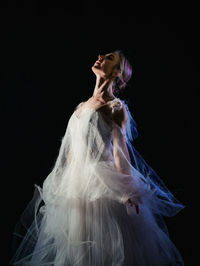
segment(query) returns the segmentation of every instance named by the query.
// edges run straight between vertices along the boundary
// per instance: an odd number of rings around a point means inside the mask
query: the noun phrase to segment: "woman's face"
[[[119,65],[120,59],[118,52],[114,52],[104,55],[99,55],[97,60],[92,67],[92,71],[97,75],[98,75],[103,78],[108,78],[112,76],[115,71],[116,73],[117,66]]]

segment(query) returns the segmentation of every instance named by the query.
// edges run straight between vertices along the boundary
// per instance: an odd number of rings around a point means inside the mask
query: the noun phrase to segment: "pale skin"
[[[92,97],[89,98],[83,105],[80,109],[87,107],[97,110],[100,110],[104,117],[108,122],[113,121],[120,126],[125,134],[126,125],[128,118],[127,112],[125,106],[119,111],[114,112],[114,115],[111,111],[111,108],[109,102],[115,99],[112,89],[112,85],[115,79],[121,75],[121,71],[118,68],[119,63],[120,59],[118,52],[113,52],[105,55],[99,55],[97,60],[92,67],[92,70],[96,76],[96,82]],[[120,137],[120,143],[122,143],[122,149],[124,153],[130,162],[130,159],[127,147],[125,138],[116,131],[114,134],[115,138],[113,140],[117,142]],[[114,150],[115,163],[118,167],[118,171],[122,171],[120,168],[120,160]],[[135,205],[136,211],[139,214],[139,206],[131,201],[129,198],[124,204],[130,204],[131,206]],[[125,174],[130,174],[128,166]]]

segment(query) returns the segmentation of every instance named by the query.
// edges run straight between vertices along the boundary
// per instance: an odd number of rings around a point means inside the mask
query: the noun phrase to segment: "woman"
[[[116,51],[103,55],[99,55],[97,60],[91,68],[96,76],[96,83],[92,97],[86,101],[79,104],[73,113],[68,123],[66,131],[62,141],[58,157],[52,171],[45,180],[42,188],[36,186],[35,194],[22,216],[20,222],[26,230],[20,245],[12,260],[13,265],[23,265],[90,266],[147,266],[184,265],[180,254],[170,239],[162,216],[172,216],[182,209],[183,205],[177,201],[153,170],[143,159],[133,146],[132,142],[137,136],[136,124],[131,115],[126,104],[115,96],[116,90],[124,88],[131,76],[132,72],[131,66],[121,51]],[[16,227],[17,237],[20,230]]]

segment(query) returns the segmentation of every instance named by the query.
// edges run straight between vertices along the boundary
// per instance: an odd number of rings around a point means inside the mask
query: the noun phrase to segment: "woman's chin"
[[[98,75],[102,77],[106,75],[105,74],[98,65],[93,65],[92,68],[91,68],[94,73],[94,74]]]
[[[94,64],[92,67],[92,69],[96,70],[94,69],[100,70],[101,69],[99,64]]]

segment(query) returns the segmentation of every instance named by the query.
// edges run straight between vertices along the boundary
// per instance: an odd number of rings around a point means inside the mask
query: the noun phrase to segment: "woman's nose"
[[[98,59],[101,60],[105,57],[102,55],[98,55]]]

